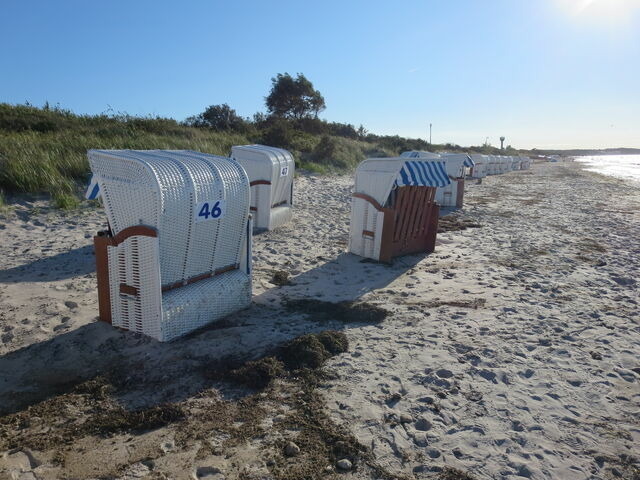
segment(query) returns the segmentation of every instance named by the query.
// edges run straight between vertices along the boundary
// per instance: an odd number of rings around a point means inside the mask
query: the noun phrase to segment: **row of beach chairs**
[[[88,157],[93,175],[86,198],[102,198],[109,227],[94,237],[100,319],[120,328],[147,335],[161,341],[170,341],[249,305],[251,301],[252,235],[254,229],[272,230],[292,219],[295,164],[292,155],[286,150],[259,145],[233,146],[229,158],[192,151],[158,150],[89,150]],[[464,154],[435,154],[427,152],[405,152],[400,157],[367,159],[356,170],[350,223],[349,252],[386,263],[403,254],[434,251],[440,206],[462,206],[465,175],[480,175],[479,164],[488,175],[489,157],[474,158]],[[520,160],[519,169],[527,163]],[[512,160],[509,169],[517,163]]]

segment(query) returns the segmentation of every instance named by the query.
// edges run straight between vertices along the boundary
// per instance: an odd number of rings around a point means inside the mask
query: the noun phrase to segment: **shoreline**
[[[640,277],[640,186],[585,170],[579,163],[535,163],[532,169],[468,182],[464,209],[453,216],[478,223],[481,227],[440,233],[434,255],[402,257],[391,266],[364,263],[344,252],[348,233],[351,176],[297,178],[294,222],[280,229],[254,236],[254,302],[251,308],[232,316],[223,324],[170,344],[161,344],[96,323],[97,303],[91,237],[106,222],[102,209],[88,208],[67,215],[48,209],[39,201],[21,203],[0,220],[0,328],[2,336],[0,347],[0,406],[16,411],[59,394],[70,381],[85,381],[122,364],[138,366],[130,374],[141,382],[122,391],[118,402],[134,409],[165,402],[194,402],[202,390],[213,391],[226,398],[238,398],[238,392],[207,380],[198,369],[202,362],[232,354],[257,355],[290,338],[331,328],[345,331],[350,341],[349,351],[328,361],[331,377],[318,386],[331,420],[353,433],[386,471],[415,478],[437,478],[444,467],[454,467],[479,479],[513,475],[531,478],[605,478],[615,469],[630,473],[640,441],[640,358],[640,299],[637,282]],[[65,450],[63,467],[52,461],[53,453],[30,450],[32,471],[40,478],[83,472],[80,459],[105,457],[98,472],[123,475],[143,450],[156,462],[150,471],[176,478],[192,478],[199,467],[219,468],[226,478],[238,478],[242,470],[212,453],[198,459],[196,445],[164,451],[157,446],[174,439],[177,430],[171,425],[143,434],[116,436],[116,453],[106,453],[108,442],[76,439],[84,454]],[[305,297],[328,301],[359,300],[392,312],[382,324],[372,325],[315,321],[304,313],[283,310],[284,299]],[[235,461],[262,462],[256,471],[274,474],[259,441],[242,456],[234,450]],[[288,271],[292,284],[276,288],[270,280],[276,270]],[[347,475],[370,479],[372,472],[362,468]],[[272,443],[297,434],[286,429]],[[0,473],[8,456],[0,457]],[[149,454],[148,437],[156,447]]]

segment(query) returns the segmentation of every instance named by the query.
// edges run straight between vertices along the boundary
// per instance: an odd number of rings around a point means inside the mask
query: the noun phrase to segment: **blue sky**
[[[640,0],[476,0],[268,2],[264,1],[67,1],[2,0],[0,39],[0,102],[43,104],[45,100],[80,113],[119,112],[168,116],[181,120],[211,104],[228,103],[245,117],[262,110],[271,79],[278,72],[303,72],[325,96],[327,107],[322,118],[364,126],[372,132],[426,138],[429,123],[433,123],[433,141],[475,145],[488,141],[497,145],[501,134],[516,148],[640,146]]]

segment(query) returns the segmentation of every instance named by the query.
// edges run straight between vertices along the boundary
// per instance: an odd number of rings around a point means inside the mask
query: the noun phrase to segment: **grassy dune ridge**
[[[292,124],[282,121],[276,125],[280,130],[252,123],[241,131],[221,131],[184,125],[172,119],[156,117],[135,117],[124,114],[116,115],[78,115],[58,107],[0,104],[0,206],[8,193],[49,193],[55,205],[62,208],[70,208],[77,204],[91,175],[86,156],[87,149],[187,149],[228,156],[232,144],[262,143],[289,149],[294,155],[299,167],[319,173],[350,170],[366,157],[396,155],[402,151],[412,149],[453,150],[461,148],[454,145],[428,145],[424,141],[393,136],[378,136],[370,134],[357,138],[304,131]]]
[[[125,116],[79,116],[63,110],[48,110],[25,106],[13,106],[0,103],[0,189],[11,193],[49,193],[58,207],[70,206],[81,192],[90,175],[86,153],[88,149],[192,149],[220,155],[228,154],[231,145],[249,142],[248,138],[237,134],[211,131],[183,126],[174,120],[158,118],[141,118]]]

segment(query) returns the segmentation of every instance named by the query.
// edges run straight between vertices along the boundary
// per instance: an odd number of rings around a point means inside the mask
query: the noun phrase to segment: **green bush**
[[[261,143],[267,145],[275,147],[287,149],[290,148],[294,134],[294,130],[291,124],[288,120],[278,118],[268,123],[268,125],[262,133],[261,138]]]
[[[366,158],[363,152],[356,142],[343,138],[324,135],[314,149],[311,156],[311,160],[316,163],[343,169],[353,168]]]

